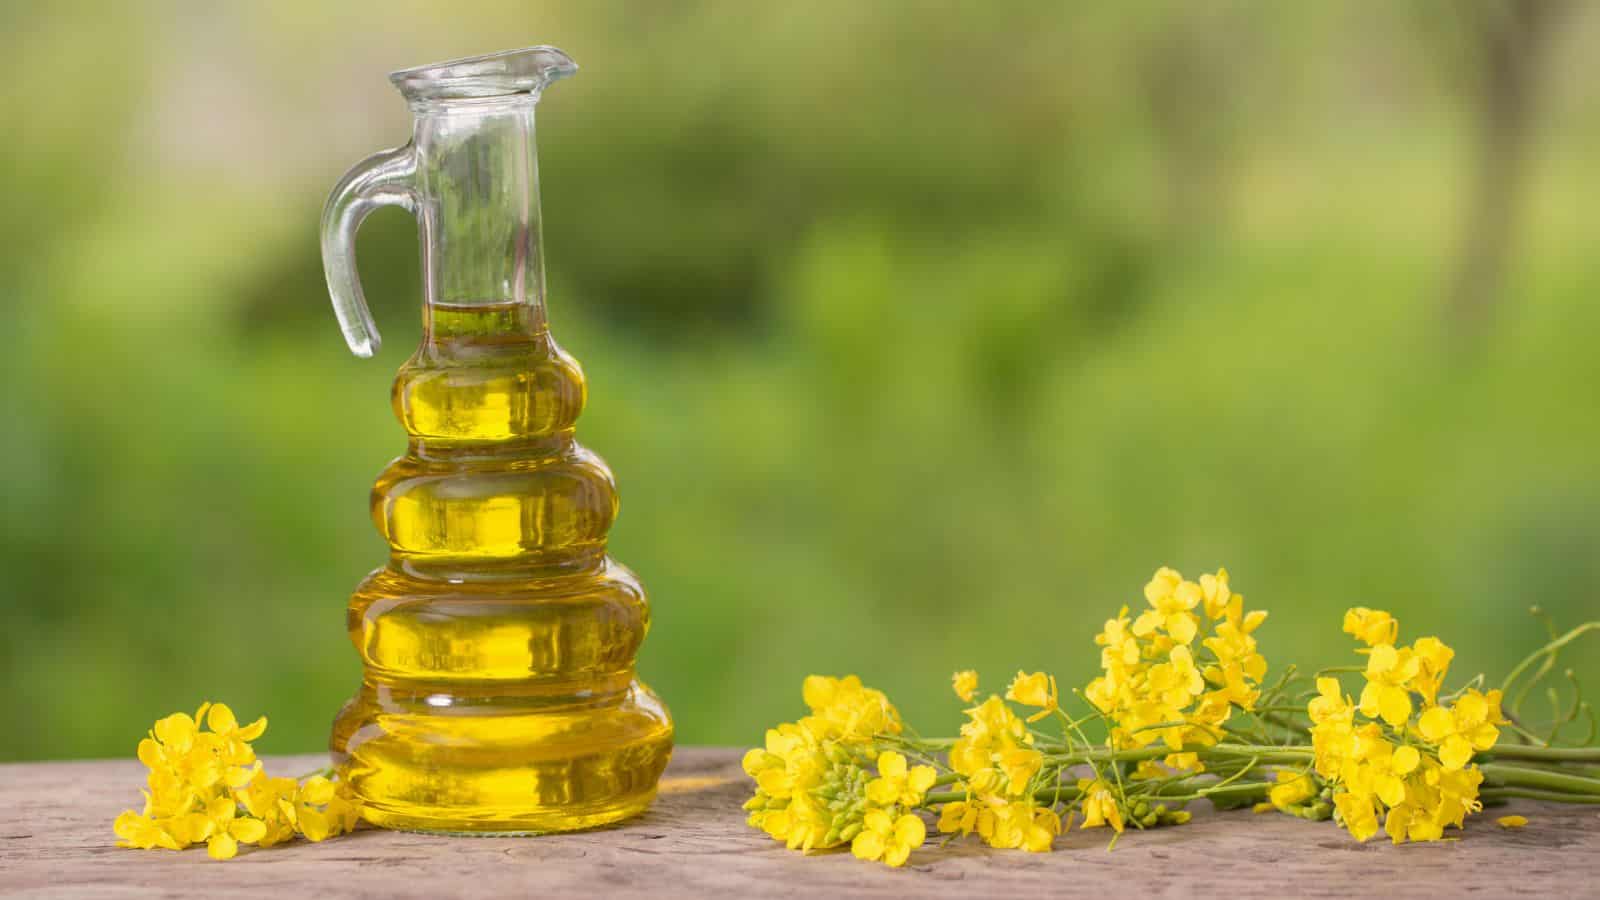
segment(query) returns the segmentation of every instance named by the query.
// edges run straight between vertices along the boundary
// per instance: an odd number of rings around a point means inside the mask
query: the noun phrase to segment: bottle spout
[[[564,51],[548,46],[535,46],[408,68],[391,73],[390,80],[410,102],[423,102],[529,94],[535,99],[551,83],[574,74],[579,66]]]

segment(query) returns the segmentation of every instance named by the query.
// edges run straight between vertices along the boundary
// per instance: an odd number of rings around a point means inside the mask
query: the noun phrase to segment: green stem
[[[1499,788],[1485,788],[1480,793],[1480,798],[1486,802],[1515,798],[1521,798],[1573,804],[1600,804],[1600,796],[1578,795],[1563,792],[1514,787],[1501,787]]]
[[[1267,782],[1244,781],[1223,785],[1203,786],[1197,789],[1181,782],[1160,785],[1151,790],[1141,792],[1135,796],[1150,796],[1176,800],[1210,799],[1215,800],[1230,800],[1236,803],[1245,802],[1254,798],[1265,799],[1270,788]],[[1058,799],[1069,802],[1078,798],[1082,793],[1076,788],[1064,784],[1057,787],[1048,787],[1035,790],[1031,795],[1036,801],[1052,802]],[[925,795],[925,803],[931,805],[968,800],[969,795],[963,792],[936,792]]]
[[[1488,762],[1479,768],[1494,787],[1503,786],[1542,789],[1573,794],[1593,796],[1600,799],[1600,779],[1592,779],[1564,773]]]
[[[1486,760],[1513,760],[1566,763],[1600,763],[1600,747],[1541,747],[1513,744],[1499,744],[1483,754]]]

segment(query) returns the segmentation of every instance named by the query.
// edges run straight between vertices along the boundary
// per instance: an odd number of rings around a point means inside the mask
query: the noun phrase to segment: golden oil
[[[392,550],[389,565],[370,574],[349,601],[348,630],[365,666],[362,688],[335,720],[332,747],[370,822],[384,827],[457,833],[532,833],[593,827],[626,818],[647,807],[672,749],[672,724],[662,704],[634,675],[635,656],[650,624],[647,597],[634,574],[606,556],[606,535],[618,511],[615,484],[606,463],[574,440],[574,426],[587,398],[582,369],[552,339],[538,304],[506,302],[466,306],[428,305],[424,341],[394,380],[393,406],[410,439],[407,453],[388,465],[371,492],[372,519]]]

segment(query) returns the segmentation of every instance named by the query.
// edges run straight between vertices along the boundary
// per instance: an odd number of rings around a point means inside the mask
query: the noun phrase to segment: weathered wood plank
[[[449,838],[369,830],[317,845],[302,842],[243,854],[229,863],[212,862],[200,848],[182,853],[118,850],[109,829],[114,815],[137,801],[143,771],[135,761],[0,765],[0,896],[95,898],[356,896],[363,897],[607,896],[624,897],[799,895],[826,897],[1049,895],[1128,897],[1159,895],[1248,897],[1385,895],[1400,896],[1573,896],[1600,892],[1600,809],[1524,803],[1509,807],[1532,820],[1523,831],[1505,831],[1492,824],[1497,811],[1477,817],[1459,841],[1397,847],[1378,841],[1357,845],[1331,824],[1243,812],[1219,814],[1198,803],[1190,826],[1126,835],[1115,851],[1106,853],[1107,830],[1065,834],[1051,855],[991,851],[971,841],[920,850],[906,870],[894,871],[837,853],[807,859],[744,827],[740,804],[749,790],[733,749],[680,748],[652,811],[625,826],[594,832],[533,838]],[[318,756],[270,758],[269,771],[304,772],[322,764]]]

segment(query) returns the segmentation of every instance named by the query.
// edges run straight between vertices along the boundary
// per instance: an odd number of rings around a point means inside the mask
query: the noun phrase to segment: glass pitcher
[[[346,340],[356,356],[372,356],[380,342],[359,283],[354,255],[356,229],[371,210],[390,203],[411,210],[419,221],[425,336],[394,382],[392,405],[409,438],[408,451],[388,466],[371,490],[371,513],[391,557],[356,589],[348,608],[348,630],[365,666],[361,688],[335,720],[330,747],[371,822],[382,827],[456,833],[529,833],[592,827],[631,816],[647,807],[672,749],[672,724],[660,700],[635,677],[633,661],[650,623],[646,596],[635,575],[606,554],[606,537],[618,509],[613,477],[603,460],[574,441],[574,426],[586,400],[580,366],[551,338],[546,317],[534,125],[534,109],[545,86],[576,71],[574,61],[554,47],[534,47],[398,71],[390,76],[415,115],[411,142],[358,163],[336,186],[323,214],[322,245],[329,291]]]

